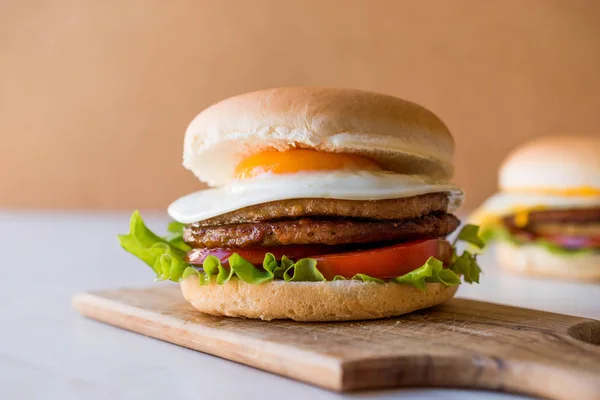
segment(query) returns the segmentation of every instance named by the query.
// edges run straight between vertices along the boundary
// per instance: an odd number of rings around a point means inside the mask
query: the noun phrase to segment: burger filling
[[[137,211],[132,217],[129,235],[119,236],[123,247],[153,267],[159,279],[179,280],[191,275],[197,275],[200,283],[223,283],[235,277],[250,283],[259,283],[275,279],[290,281],[322,281],[352,279],[377,282],[391,281],[415,286],[424,290],[428,282],[450,285],[459,284],[461,274],[467,282],[478,282],[480,272],[475,255],[467,251],[458,256],[453,245],[443,238],[456,230],[460,223],[454,215],[447,213],[448,197],[443,193],[433,193],[413,197],[387,200],[359,201],[324,199],[297,199],[272,202],[248,207],[191,224],[174,223],[170,225],[171,236],[159,238],[146,227]],[[482,243],[477,234],[477,227],[468,224],[456,238],[481,247]]]
[[[180,280],[192,275],[197,276],[199,284],[224,283],[233,278],[253,284],[279,279],[292,282],[355,279],[374,282],[394,282],[426,289],[426,283],[459,284],[461,275],[468,282],[478,282],[480,272],[475,255],[467,251],[458,256],[453,245],[444,239],[458,228],[459,220],[448,211],[455,208],[457,196],[462,200],[462,192],[450,183],[431,180],[424,177],[387,172],[377,162],[361,155],[324,152],[308,149],[289,149],[285,151],[267,151],[248,156],[237,165],[232,184],[182,197],[170,206],[170,213],[188,224],[171,223],[169,237],[161,238],[148,229],[137,212],[132,216],[129,234],[119,237],[122,246],[152,267],[160,279]],[[468,224],[457,236],[457,240],[464,240],[478,247],[484,245],[477,235],[478,228]]]
[[[589,209],[570,209],[537,211],[528,213],[526,217],[517,214],[503,217],[501,227],[487,236],[496,236],[520,245],[529,243],[541,245],[552,251],[567,254],[573,254],[593,252],[600,252],[600,208],[593,208]]]

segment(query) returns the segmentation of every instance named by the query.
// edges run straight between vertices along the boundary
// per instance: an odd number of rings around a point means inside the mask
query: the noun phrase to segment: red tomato
[[[337,275],[350,278],[359,273],[382,279],[400,276],[420,267],[432,256],[448,265],[451,261],[453,253],[452,246],[444,239],[431,239],[398,244],[384,247],[353,251],[341,252],[331,254],[332,251],[339,251],[339,247],[319,245],[285,246],[280,247],[253,249],[195,249],[189,252],[187,258],[190,264],[200,265],[208,255],[214,255],[225,263],[231,254],[236,253],[254,265],[260,266],[266,253],[270,252],[278,259],[284,255],[293,260],[308,257],[317,259],[317,267],[328,281]]]
[[[254,265],[262,265],[266,253],[272,253],[278,260],[284,255],[293,260],[308,257],[317,254],[324,254],[341,251],[341,247],[337,246],[319,245],[290,245],[279,247],[269,247],[250,249],[237,248],[229,249],[224,248],[204,249],[194,249],[187,253],[187,260],[190,264],[197,265],[201,265],[206,257],[210,255],[216,256],[224,265],[231,254],[236,253]]]
[[[452,246],[444,239],[432,239],[398,244],[381,248],[310,257],[317,259],[317,267],[327,280],[331,279],[338,274],[349,279],[358,273],[365,274],[372,277],[385,279],[403,275],[420,267],[432,256],[441,261],[446,265],[450,264],[453,253]]]

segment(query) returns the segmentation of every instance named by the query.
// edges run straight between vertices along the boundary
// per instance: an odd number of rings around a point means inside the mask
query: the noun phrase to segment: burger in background
[[[266,319],[290,319],[310,321],[366,319],[393,316],[440,304],[452,297],[461,281],[478,282],[480,271],[473,254],[466,252],[459,255],[445,237],[460,226],[453,212],[463,201],[463,191],[452,183],[454,143],[451,134],[439,118],[423,107],[391,96],[355,90],[315,88],[282,88],[255,92],[229,98],[206,109],[191,122],[185,134],[183,164],[201,180],[217,187],[183,196],[168,207],[169,214],[176,222],[170,225],[171,237],[161,238],[148,229],[137,212],[132,216],[129,234],[119,236],[122,247],[148,264],[160,278],[180,282],[184,296],[196,309],[207,314]],[[466,226],[457,238],[482,247],[474,226]]]
[[[483,240],[497,242],[496,253],[500,267],[522,274],[544,276],[565,279],[600,281],[600,138],[580,137],[547,137],[530,142],[514,150],[502,164],[499,174],[500,192],[487,200],[470,218],[472,222],[481,224]]]

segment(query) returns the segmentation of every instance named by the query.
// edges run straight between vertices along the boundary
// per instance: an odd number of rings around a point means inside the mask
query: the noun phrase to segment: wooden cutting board
[[[336,391],[344,391],[405,386],[438,386],[486,389],[527,394],[555,399],[600,399],[600,321],[455,298],[441,306],[401,317],[381,320],[337,323],[303,323],[287,321],[262,321],[217,317],[200,314],[184,301],[176,284],[145,289],[130,289],[78,294],[73,299],[74,306],[85,316],[145,335]]]

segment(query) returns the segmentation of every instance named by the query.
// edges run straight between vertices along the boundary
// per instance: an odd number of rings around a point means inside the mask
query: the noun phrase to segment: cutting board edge
[[[545,387],[539,383],[546,378],[538,376],[535,384],[525,382],[519,377],[522,366],[515,369],[511,366],[513,361],[528,361],[519,359],[499,360],[506,365],[500,367],[511,378],[498,381],[494,376],[497,372],[495,360],[484,355],[476,361],[487,363],[487,376],[481,380],[477,373],[477,369],[470,366],[467,372],[473,379],[463,376],[459,379],[452,378],[457,374],[456,362],[472,363],[471,357],[450,360],[454,367],[449,367],[439,355],[431,372],[426,361],[401,360],[411,365],[408,369],[394,357],[377,358],[378,367],[369,366],[370,358],[325,354],[297,348],[288,343],[270,346],[266,351],[262,345],[271,342],[266,339],[245,336],[239,332],[232,332],[224,337],[222,343],[213,343],[212,349],[198,345],[198,341],[209,341],[222,332],[221,326],[208,326],[193,320],[192,313],[183,319],[175,314],[165,313],[162,306],[151,309],[138,306],[136,289],[126,289],[79,293],[73,296],[72,302],[75,309],[85,316],[134,332],[260,369],[316,386],[338,392],[352,392],[360,390],[405,387],[446,387],[500,391],[561,399],[571,398],[573,387],[577,387],[582,399],[595,398],[600,394],[600,382],[588,380],[581,386],[582,376],[569,368],[565,371],[537,369],[545,373],[561,372],[563,383],[572,389]],[[560,334],[575,342],[581,342],[581,338],[577,341],[570,332],[562,332],[577,326],[596,328],[600,322],[596,320],[541,311],[521,309],[494,303],[486,303],[465,299],[455,299],[458,303],[462,301],[470,302],[459,308],[472,308],[474,303],[519,311],[521,318],[524,312],[568,318],[569,324],[563,323]],[[306,372],[311,363],[299,362],[297,358],[308,355],[314,359],[313,365],[320,370],[311,374]],[[242,352],[248,343],[255,357],[244,358]],[[238,345],[238,352],[217,351],[221,346],[226,347]],[[416,372],[423,375],[423,383],[407,375]],[[261,358],[272,358],[276,364],[283,359],[284,363],[276,365],[267,361],[261,363]],[[384,359],[389,361],[389,371],[380,366]],[[352,379],[361,379],[370,382],[366,384],[355,383]],[[584,341],[580,345],[592,346],[595,353],[600,349]],[[201,338],[187,343],[182,337],[191,339],[195,336]],[[415,355],[417,360],[426,357],[425,353]],[[157,327],[163,327],[167,330],[156,331]],[[153,298],[157,293],[145,293]],[[481,314],[477,307],[474,315]],[[175,299],[171,292],[167,298]],[[181,299],[182,306],[187,304]]]
[[[283,348],[288,359],[289,367],[285,367],[286,362],[275,366],[264,363],[260,360],[266,358],[262,352],[260,359],[240,357],[240,352],[231,353],[219,351],[217,345],[209,347],[196,345],[185,340],[176,334],[180,328],[153,320],[152,313],[134,306],[126,306],[114,300],[102,296],[102,291],[95,292],[82,292],[74,294],[71,301],[73,308],[85,317],[123,329],[168,343],[187,348],[281,376],[337,392],[346,391],[342,385],[343,369],[343,360],[313,352],[269,343],[271,353],[278,355],[283,353],[277,349]],[[140,330],[133,327],[133,321],[142,319],[145,314],[155,325],[174,331],[168,340],[153,332],[152,326],[146,324]],[[300,368],[295,356],[307,356],[314,361],[307,363],[307,368]],[[246,342],[256,345],[264,344],[266,342],[259,339],[245,338]],[[311,367],[316,367],[320,372],[307,374]],[[213,333],[216,329],[207,327],[204,331]],[[166,316],[176,322],[174,318]],[[115,320],[114,316],[120,317]],[[138,315],[134,315],[134,310]]]

